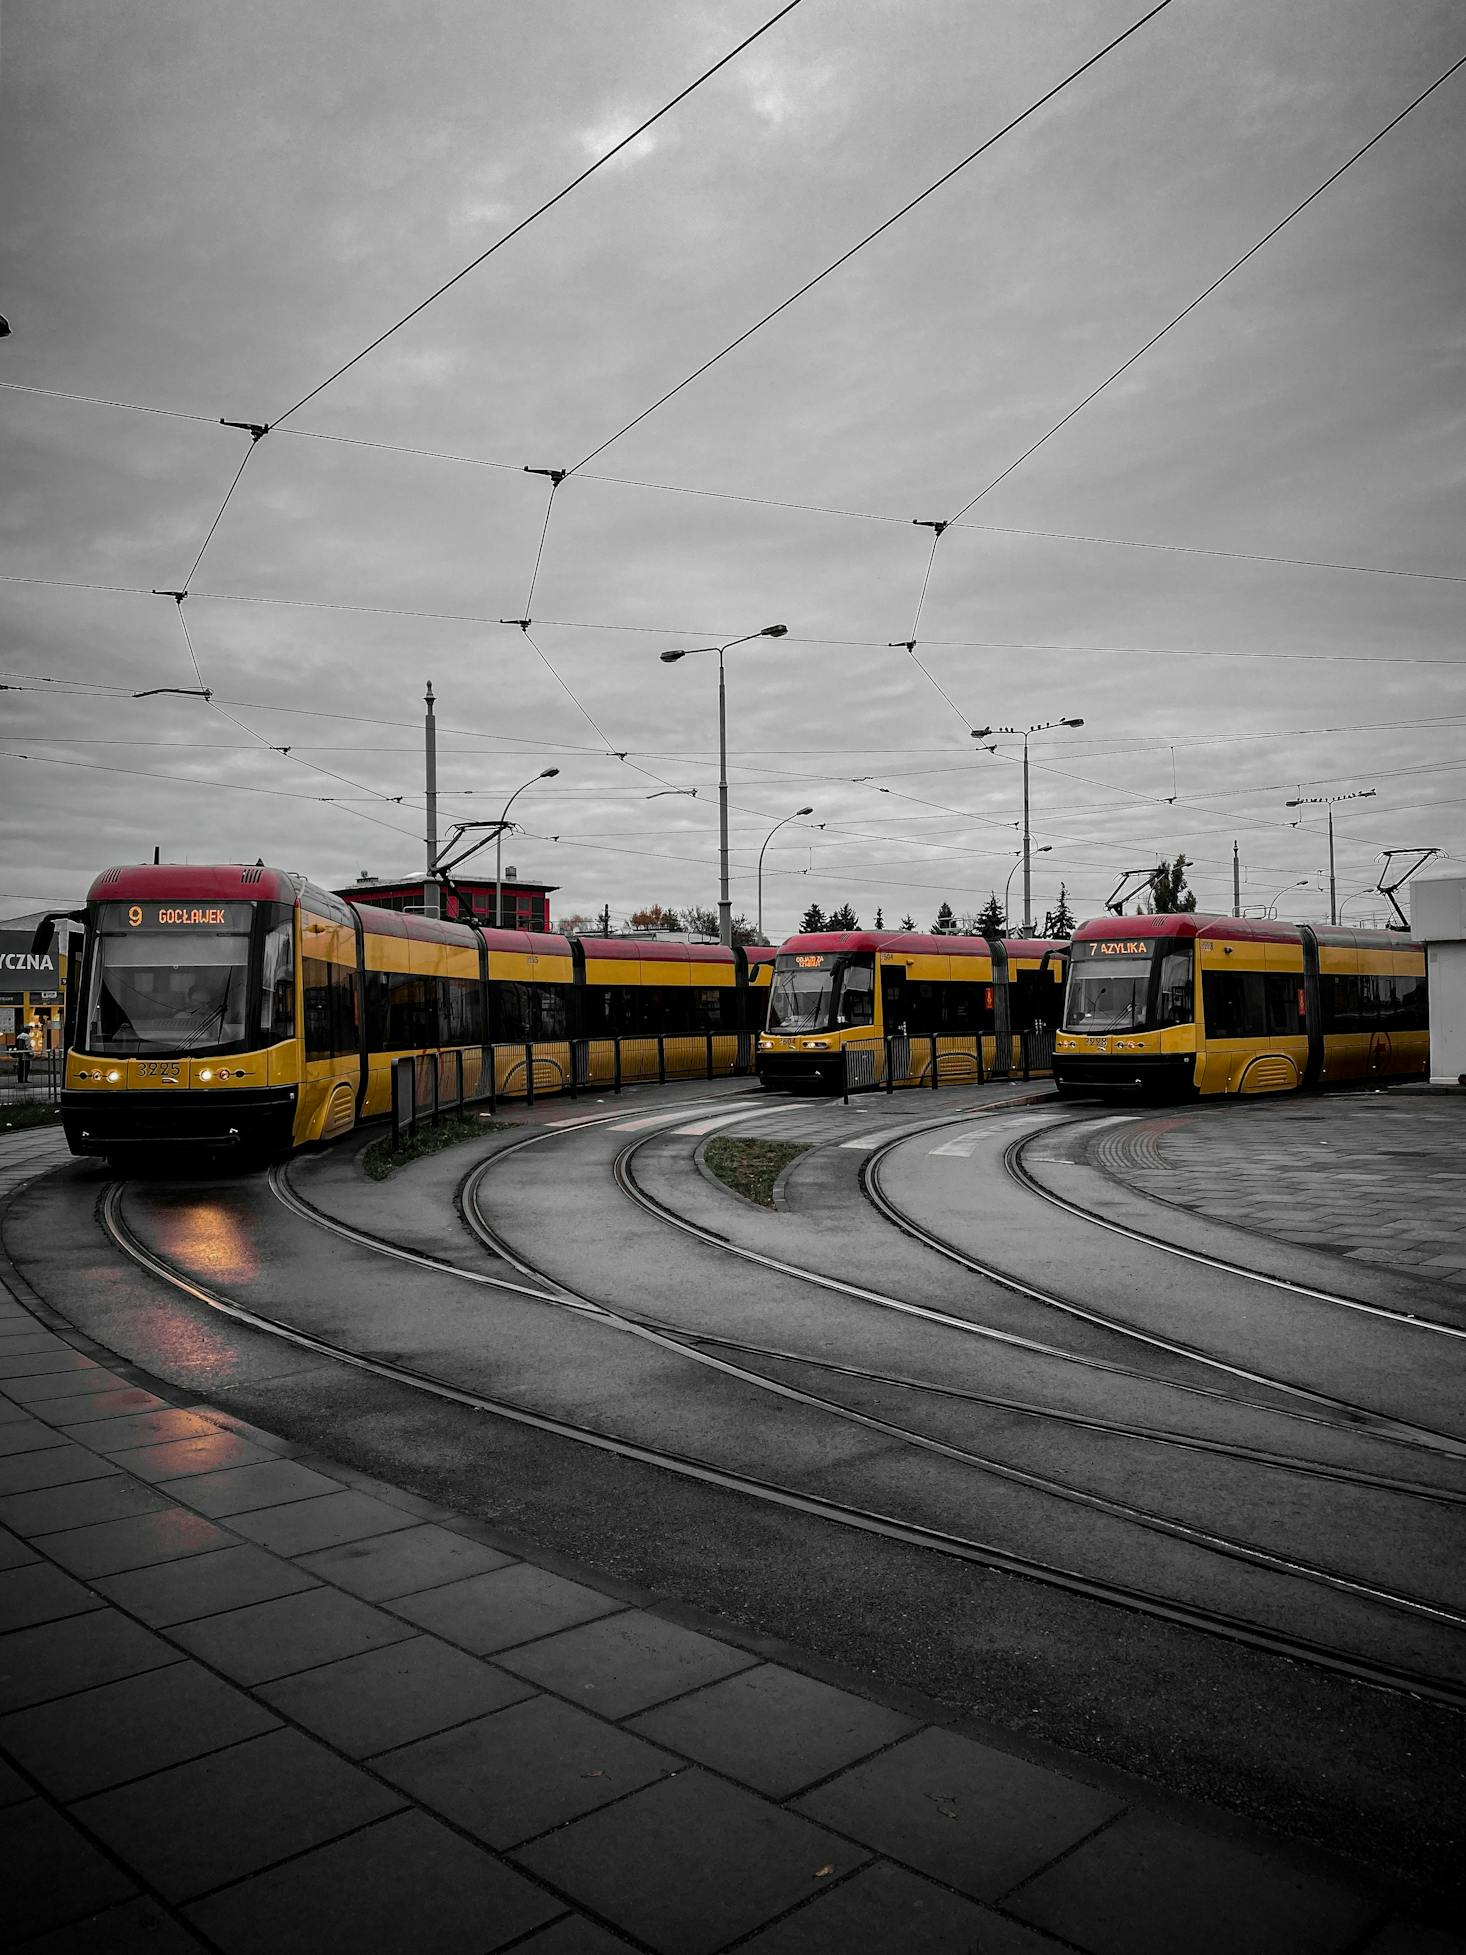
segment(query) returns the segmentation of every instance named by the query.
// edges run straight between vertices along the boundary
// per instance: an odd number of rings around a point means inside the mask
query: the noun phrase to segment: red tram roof
[[[1171,938],[1228,941],[1295,943],[1301,942],[1301,925],[1273,919],[1218,916],[1184,912],[1123,917],[1108,916],[1089,920],[1075,929],[1075,943],[1121,939]],[[1367,947],[1419,948],[1404,933],[1354,929],[1325,925],[1309,925],[1319,944]]]
[[[904,951],[916,954],[990,955],[991,947],[988,938],[944,933],[925,934],[867,930],[850,932],[817,932],[793,936],[778,946],[779,954],[801,951],[826,954],[860,951]],[[1005,938],[1001,940],[1009,957],[1041,958],[1046,951],[1064,947],[1068,940]]]
[[[160,900],[170,898],[194,901],[267,901],[294,904],[297,898],[297,880],[286,872],[256,864],[194,865],[164,864],[117,865],[98,874],[88,892],[88,900],[107,901]]]

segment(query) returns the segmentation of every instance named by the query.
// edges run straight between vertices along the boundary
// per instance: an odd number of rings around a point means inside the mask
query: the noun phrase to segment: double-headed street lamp
[[[1031,842],[1029,816],[1029,736],[1034,732],[1059,728],[1079,728],[1085,724],[1082,718],[1070,717],[1020,728],[1013,726],[987,727],[972,730],[972,737],[983,741],[995,734],[1020,735],[1023,740],[1023,809],[1022,832],[1023,836],[1024,896],[1022,931],[1025,936],[1030,936],[1033,929],[1030,868]],[[1005,900],[1005,928],[1008,922]]]
[[[1009,929],[1009,896],[1013,876],[1019,865],[1019,860],[1025,860],[1023,851],[1018,851],[1005,883],[1005,891],[1003,907],[1004,931]],[[1037,849],[1031,853],[1043,853],[1052,852],[1052,845],[1042,845]],[[1024,930],[1025,937],[1030,934],[1029,926],[1025,923]]]
[[[762,879],[764,854],[769,842],[782,826],[790,821],[810,814],[814,811],[812,806],[805,806],[784,817],[769,831],[759,852],[757,879],[757,928],[760,939],[763,935],[762,904]]]
[[[1299,808],[1310,805],[1325,805],[1328,812],[1330,923],[1336,926],[1338,922],[1338,911],[1336,892],[1334,836],[1332,805],[1337,802],[1360,798],[1371,798],[1377,791],[1372,789],[1314,797],[1296,797],[1287,801],[1287,808]]]
[[[786,624],[774,624],[720,645],[663,650],[660,655],[661,662],[670,664],[688,656],[715,651],[718,656],[720,857],[719,940],[726,948],[732,945],[732,924],[729,885],[728,801],[724,655],[729,648],[763,637],[774,638],[786,636],[788,628]]]

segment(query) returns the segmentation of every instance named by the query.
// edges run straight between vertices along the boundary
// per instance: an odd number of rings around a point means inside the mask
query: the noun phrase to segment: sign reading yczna
[[[0,932],[0,996],[12,997],[27,993],[56,992],[60,987],[55,947],[43,954],[33,951],[30,933]]]

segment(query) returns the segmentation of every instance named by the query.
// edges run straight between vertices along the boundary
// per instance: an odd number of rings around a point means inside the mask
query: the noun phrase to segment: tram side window
[[[388,1034],[389,1012],[389,974],[382,971],[367,971],[365,976],[364,1008],[367,1033],[368,1051],[381,1052],[391,1049]]]
[[[448,1045],[468,1045],[481,1043],[483,1038],[481,990],[476,980],[464,978],[448,978],[439,981],[441,990],[441,1043]]]
[[[435,979],[408,972],[389,973],[387,1041],[389,1049],[434,1046],[438,1041],[438,1017]]]
[[[1415,975],[1399,974],[1394,979],[1394,1008],[1390,1022],[1392,1029],[1400,1031],[1427,1031],[1429,1026],[1427,982],[1423,974]]]
[[[844,971],[840,994],[839,1023],[850,1026],[869,1025],[874,1022],[874,987],[875,973],[873,964],[851,962]]]
[[[302,961],[304,1000],[304,1033],[307,1059],[318,1059],[354,1052],[358,1049],[357,978],[353,969],[306,956]]]
[[[1326,1033],[1348,1033],[1369,1029],[1365,1020],[1359,977],[1355,975],[1325,973],[1320,980],[1323,1029]]]
[[[528,1035],[527,1029],[529,1018],[527,993],[528,987],[516,982],[499,980],[492,983],[490,1009],[492,1039],[503,1043],[523,1042]]]
[[[1157,1029],[1191,1023],[1194,1013],[1193,960],[1190,949],[1183,951],[1167,952],[1162,956],[1156,1022]]]
[[[906,1010],[906,1029],[912,1036],[949,1035],[968,1035],[992,1031],[994,1026],[993,987],[990,982],[909,982],[905,988]]]
[[[1207,970],[1203,977],[1203,997],[1207,1035],[1212,1038],[1251,1038],[1300,1035],[1305,1031],[1301,974]]]
[[[308,1060],[332,1056],[332,967],[324,960],[306,956],[302,960],[305,1050]]]
[[[535,994],[536,1017],[534,1036],[543,1039],[559,1040],[568,1037],[568,986],[541,985],[532,988]]]
[[[273,1043],[293,1037],[295,1027],[295,979],[293,949],[293,913],[286,909],[281,920],[266,932],[263,947],[261,1010],[261,1030],[263,1043]]]

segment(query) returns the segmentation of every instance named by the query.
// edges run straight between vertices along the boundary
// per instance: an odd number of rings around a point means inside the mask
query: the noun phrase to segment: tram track
[[[491,1415],[552,1435],[841,1525],[1040,1582],[1067,1592],[1319,1667],[1375,1687],[1398,1691],[1459,1710],[1466,1709],[1466,1687],[1450,1677],[1436,1676],[1264,1625],[1241,1615],[1200,1607],[1121,1582],[1084,1575],[1042,1559],[853,1502],[838,1501],[806,1489],[563,1417],[325,1337],[250,1307],[177,1268],[142,1241],[122,1214],[122,1185],[111,1184],[100,1202],[103,1225],[118,1249],[151,1275],[225,1316],[302,1349],[462,1408]],[[1459,1619],[1433,1604],[1257,1553],[1255,1564],[1340,1590],[1354,1598],[1453,1628]],[[909,1442],[923,1443],[923,1437],[771,1381],[713,1357],[713,1366],[810,1407],[820,1408]],[[576,1307],[605,1320],[619,1317],[591,1299],[566,1294],[563,1285],[536,1291],[488,1277],[482,1281],[561,1307]],[[623,1320],[615,1326],[691,1355],[686,1338]],[[393,1247],[393,1253],[446,1275],[461,1274],[450,1262]],[[1000,1470],[998,1465],[925,1440],[947,1456],[981,1470]],[[1212,1551],[1254,1560],[1253,1550],[1217,1538]],[[304,1218],[318,1212],[293,1189],[289,1205]],[[333,1225],[375,1251],[386,1246],[363,1233]]]

